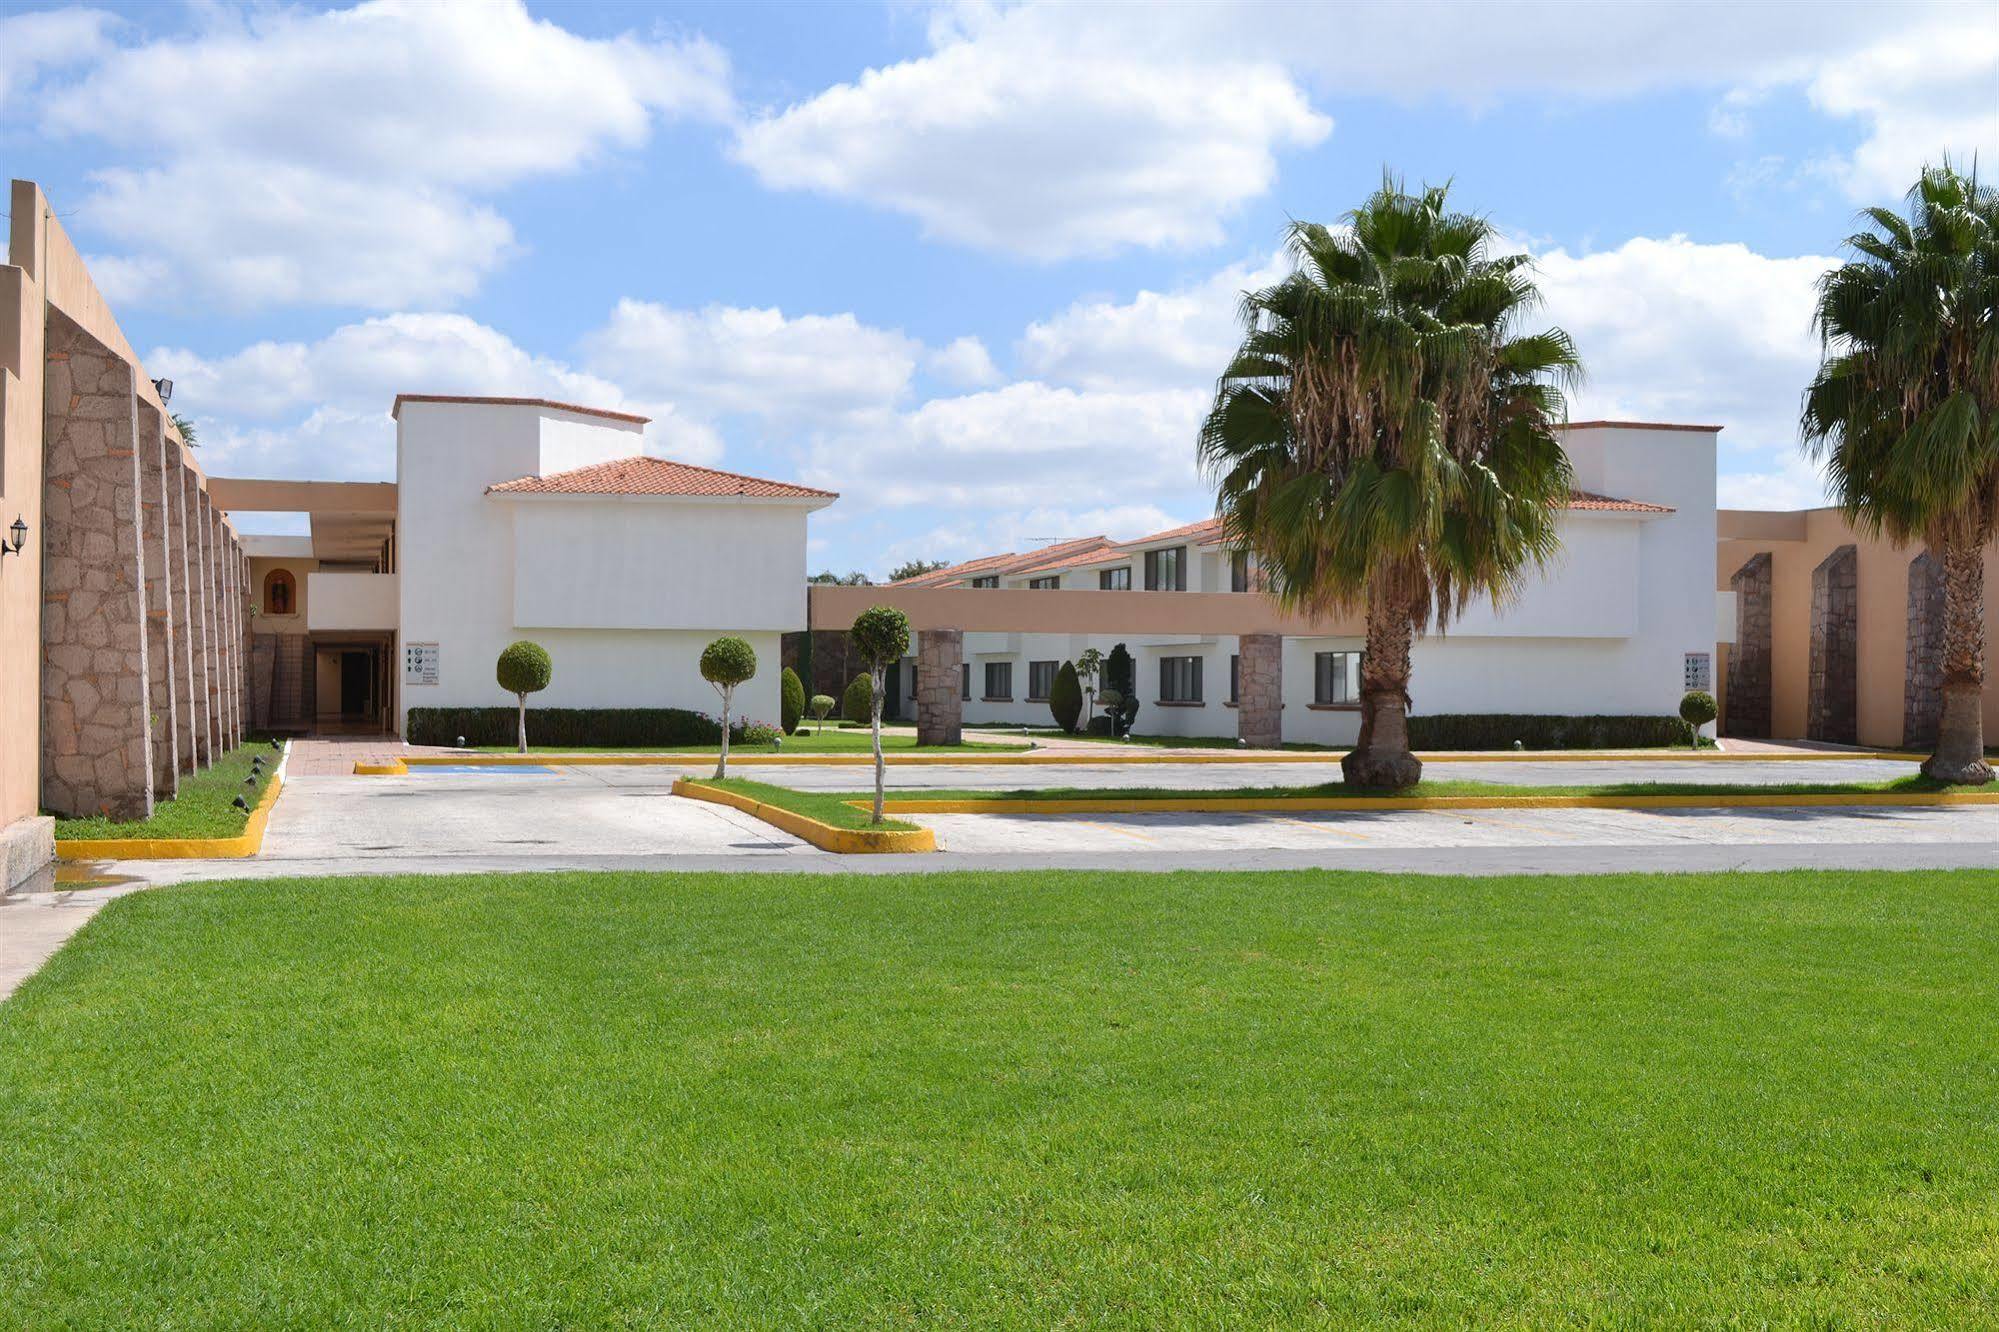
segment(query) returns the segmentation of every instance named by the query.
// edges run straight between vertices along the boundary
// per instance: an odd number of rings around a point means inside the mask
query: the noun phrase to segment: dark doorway
[[[882,715],[885,720],[899,720],[902,715],[902,689],[901,685],[902,669],[900,661],[888,665],[884,678],[884,697],[882,703]]]
[[[372,711],[373,676],[371,654],[364,651],[342,651],[341,656],[340,712],[343,718],[363,718]]]

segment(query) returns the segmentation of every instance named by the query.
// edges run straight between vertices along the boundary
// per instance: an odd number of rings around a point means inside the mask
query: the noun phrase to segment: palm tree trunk
[[[1417,784],[1423,767],[1410,748],[1407,720],[1410,657],[1413,637],[1408,608],[1379,584],[1370,590],[1366,616],[1366,643],[1361,665],[1361,726],[1355,748],[1342,758],[1343,779],[1348,786],[1399,790]]]
[[[1942,713],[1935,752],[1921,767],[1926,776],[1949,783],[1984,784],[1993,781],[1993,769],[1985,759],[1982,719],[1985,643],[1984,575],[1982,542],[1957,535],[1941,543],[1944,589]]]

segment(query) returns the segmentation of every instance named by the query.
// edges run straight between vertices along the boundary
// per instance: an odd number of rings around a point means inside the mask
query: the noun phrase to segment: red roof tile
[[[1673,513],[1673,508],[1645,502],[1611,497],[1572,489],[1566,507],[1574,510],[1646,513]]]
[[[488,493],[779,498],[838,498],[835,492],[701,467],[653,456],[634,456],[542,476],[527,476],[488,487]]]

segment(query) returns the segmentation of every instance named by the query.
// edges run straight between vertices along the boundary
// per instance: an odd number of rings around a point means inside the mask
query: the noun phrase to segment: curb
[[[672,789],[674,795],[735,808],[782,829],[823,850],[844,854],[888,854],[932,852],[937,849],[933,830],[889,831],[841,829],[786,809],[739,794],[694,783],[678,778]]]
[[[247,818],[243,831],[234,837],[199,839],[101,839],[57,841],[57,858],[63,860],[226,859],[250,858],[260,853],[269,814],[282,789],[292,744],[287,740],[284,752],[260,799]]]
[[[387,763],[372,763],[357,761],[353,767],[353,775],[407,775],[407,768],[402,760],[398,759]]]
[[[1101,755],[1072,752],[1003,753],[975,751],[953,754],[889,752],[884,755],[888,766],[1095,766],[1128,765],[1335,764],[1344,756],[1342,751],[1176,754],[1117,752]],[[1791,755],[1701,752],[1492,751],[1418,753],[1423,762],[1475,763],[1486,762],[1787,762],[1875,760],[1918,762],[1922,756],[1882,751],[1843,753],[1814,752]],[[407,767],[440,766],[649,766],[696,767],[711,765],[716,755],[696,753],[592,753],[406,755],[400,762]],[[871,754],[777,754],[731,754],[730,764],[798,766],[873,766]],[[376,772],[377,767],[356,764],[356,772]]]
[[[1338,811],[1342,812],[1562,808],[1627,809],[1760,808],[1862,806],[1938,806],[1999,804],[1999,792],[1952,792],[1918,793],[1876,792],[1870,793],[1548,796],[1319,797],[1133,799],[1089,798],[964,800],[888,799],[883,809],[890,814],[1067,814]]]

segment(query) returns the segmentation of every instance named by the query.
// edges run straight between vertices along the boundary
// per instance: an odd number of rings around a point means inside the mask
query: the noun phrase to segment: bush
[[[862,674],[856,676],[844,692],[841,709],[843,718],[851,722],[865,724],[870,721],[873,690],[869,675]]]
[[[741,637],[723,636],[709,643],[701,655],[699,666],[703,679],[718,687],[732,689],[754,677],[756,670],[756,658],[753,648]]]
[[[780,725],[785,734],[796,734],[804,715],[806,699],[803,684],[797,672],[788,666],[782,671],[780,679]]]
[[[537,692],[547,688],[552,678],[552,662],[546,650],[534,642],[524,640],[513,643],[499,655],[496,672],[497,682],[506,692],[517,696]]]
[[[1418,750],[1510,750],[1516,740],[1529,750],[1663,747],[1690,743],[1689,726],[1676,716],[1612,715],[1584,716],[1491,714],[1422,714],[1408,717],[1411,747]]]
[[[829,695],[812,695],[809,707],[812,715],[822,728],[827,718],[832,715],[836,707],[836,700]]]
[[[858,616],[849,632],[850,641],[863,662],[872,667],[885,667],[907,654],[910,644],[910,630],[907,616],[899,609],[884,605],[876,605],[865,610]]]
[[[1107,709],[1113,709],[1119,723],[1116,733],[1129,734],[1141,705],[1135,683],[1135,663],[1124,643],[1117,643],[1106,659],[1104,670],[1106,695],[1114,694],[1118,700],[1115,705],[1106,702]]]
[[[1089,735],[1108,738],[1114,736],[1114,724],[1113,717],[1107,713],[1095,716],[1089,721],[1085,733]]]
[[[1679,715],[1682,720],[1696,729],[1715,720],[1718,715],[1718,703],[1711,693],[1695,690],[1685,694],[1680,702]]]
[[[530,708],[527,716],[537,744],[551,746],[646,748],[719,744],[722,728],[717,718],[691,710],[668,708]],[[450,746],[462,735],[472,746],[510,744],[515,740],[516,712],[512,707],[414,707],[409,710],[408,737],[411,744]]]
[[[732,736],[732,743],[752,745],[771,745],[780,740],[783,734],[779,727],[763,722],[746,722],[735,727]]]
[[[1073,662],[1063,661],[1050,691],[1049,707],[1057,726],[1066,733],[1075,733],[1083,708],[1083,697],[1080,682]]]

